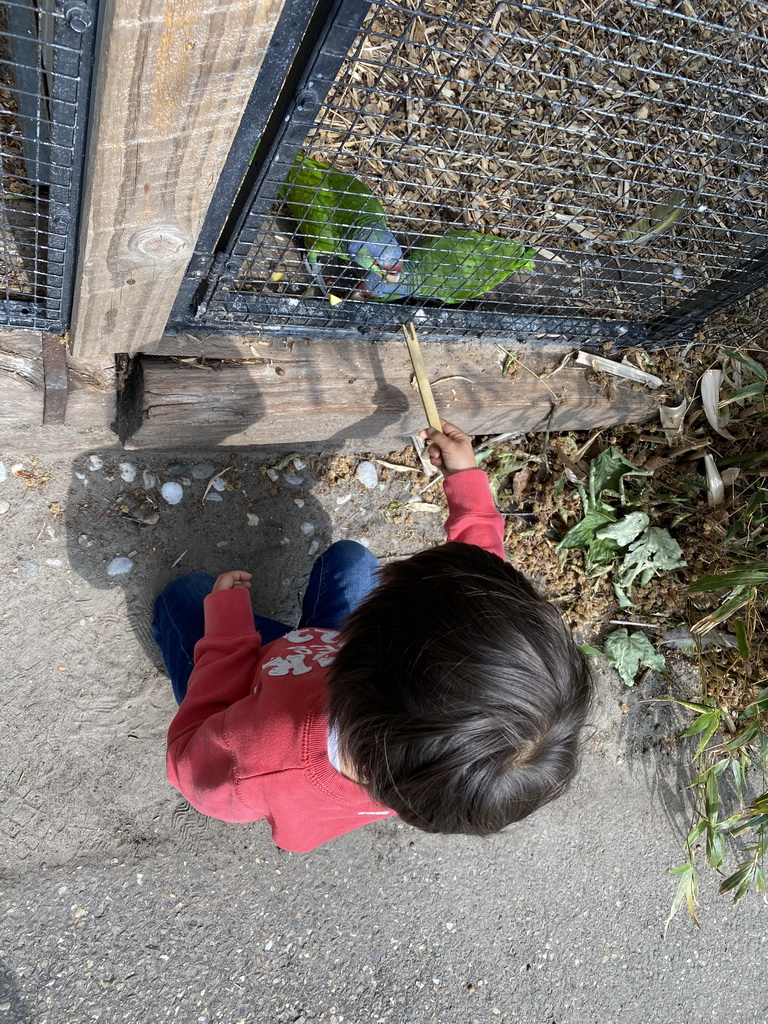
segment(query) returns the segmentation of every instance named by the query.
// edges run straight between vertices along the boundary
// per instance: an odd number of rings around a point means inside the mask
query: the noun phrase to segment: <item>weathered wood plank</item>
[[[29,331],[8,331],[0,333],[0,422],[4,440],[8,431],[14,428],[24,428],[42,424],[44,419],[45,393],[45,379],[41,332]],[[103,356],[93,360],[80,360],[67,355],[67,403],[63,424],[70,427],[93,428],[108,428],[115,418],[115,369],[113,357]],[[57,425],[51,425],[51,430],[57,429]]]
[[[85,359],[102,353],[139,351],[160,339],[233,138],[284,0],[106,0],[102,51],[100,56],[85,188],[83,224],[71,334],[72,353]]]
[[[215,367],[160,357],[137,357],[118,408],[120,435],[128,448],[172,448],[209,447],[219,444],[268,445],[314,442],[343,442],[345,446],[405,437],[425,425],[420,400],[411,383],[412,371],[405,343],[339,343],[295,341],[292,346],[278,344],[258,346],[258,357],[246,362],[224,362]],[[658,403],[651,394],[618,383],[614,396],[592,384],[584,368],[569,366],[541,379],[540,374],[557,366],[557,360],[543,354],[526,354],[518,377],[501,377],[501,353],[493,346],[479,343],[425,344],[424,359],[440,413],[473,434],[509,431],[588,429],[627,422],[643,422],[656,414]]]

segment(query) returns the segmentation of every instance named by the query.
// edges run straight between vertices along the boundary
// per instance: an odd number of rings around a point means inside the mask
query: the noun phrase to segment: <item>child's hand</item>
[[[471,440],[461,429],[441,418],[442,432],[430,427],[419,432],[419,436],[425,441],[431,464],[441,471],[445,479],[453,474],[464,470],[477,468]]]
[[[219,575],[214,584],[213,592],[224,590],[237,589],[251,589],[251,584],[252,574],[239,570],[235,570]]]

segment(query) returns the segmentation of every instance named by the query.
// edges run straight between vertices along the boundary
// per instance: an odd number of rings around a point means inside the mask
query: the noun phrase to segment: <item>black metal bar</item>
[[[280,103],[273,110],[251,168],[243,184],[250,189],[247,203],[242,209],[233,211],[223,229],[219,250],[227,253],[228,259],[223,272],[213,286],[228,287],[234,280],[250,248],[249,239],[254,236],[275,201],[280,187],[292,165],[352,44],[371,5],[365,0],[334,0],[324,12],[324,23],[313,40],[314,45],[305,65],[297,58],[292,67],[300,72],[292,95],[282,94],[285,110]],[[199,316],[206,311],[207,300],[198,307]]]
[[[274,110],[285,105],[280,103],[280,97],[290,86],[290,72],[297,64],[303,67],[302,48],[306,48],[316,36],[312,26],[318,11],[323,5],[314,0],[286,0],[237,132],[213,196],[187,272],[174,304],[171,320],[182,318],[194,307],[196,293],[210,291],[210,286],[223,268],[222,259],[213,264],[216,247],[225,225],[230,223],[234,212],[241,210],[249,195],[247,180],[255,152],[262,139],[267,137],[266,125]],[[214,270],[213,278],[207,277]]]
[[[558,315],[520,311],[516,313],[358,302],[346,302],[334,307],[323,304],[322,318],[317,313],[319,301],[269,297],[245,292],[234,292],[227,295],[225,303],[218,302],[210,308],[211,320],[205,327],[229,333],[240,330],[253,331],[272,337],[301,336],[310,324],[312,336],[327,336],[343,340],[364,338],[374,340],[400,333],[401,325],[412,321],[425,342],[447,340],[461,336],[492,342],[510,341],[543,344],[552,343],[597,346],[609,345],[615,349],[645,344],[646,340],[644,325],[586,317],[574,314]],[[192,329],[192,324],[175,325],[174,330]]]
[[[85,154],[85,146],[98,5],[98,0],[80,0],[75,4],[67,4],[65,17],[56,16],[54,24],[52,54],[53,61],[49,102],[51,122],[51,156],[48,227],[48,261],[49,287],[46,297],[46,310],[51,318],[55,316],[63,330],[68,327],[73,297]],[[58,259],[61,264],[54,277],[52,271]]]
[[[0,301],[0,325],[33,329],[39,327],[43,324],[47,325],[45,308],[40,304],[33,301],[26,301],[14,299]]]
[[[649,342],[669,341],[685,331],[689,331],[698,326],[711,315],[768,284],[768,248],[757,251],[726,275],[713,281],[647,324],[646,329]]]
[[[48,180],[48,123],[45,111],[45,98],[41,80],[42,67],[41,50],[35,0],[28,0],[22,4],[8,4],[7,11],[11,56],[14,63],[15,93],[28,177],[39,185],[45,185]]]

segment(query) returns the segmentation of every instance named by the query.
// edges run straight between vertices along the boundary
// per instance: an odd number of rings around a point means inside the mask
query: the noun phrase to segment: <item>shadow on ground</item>
[[[215,575],[236,568],[253,573],[252,603],[258,613],[292,624],[298,621],[301,600],[315,555],[331,542],[329,519],[312,492],[318,481],[307,459],[279,460],[266,471],[264,454],[217,452],[169,460],[168,453],[93,451],[74,460],[65,517],[68,561],[82,583],[72,599],[81,615],[76,628],[89,652],[84,693],[74,728],[98,767],[87,784],[93,788],[91,842],[83,820],[77,830],[80,851],[142,856],[170,839],[182,852],[197,853],[204,844],[225,857],[237,849],[241,857],[254,841],[262,852],[269,834],[263,823],[253,826],[228,826],[200,816],[164,781],[165,732],[176,707],[150,627],[155,596],[174,578],[199,569]],[[77,804],[88,804],[81,784]],[[87,820],[89,807],[79,806],[80,815]],[[167,501],[182,494],[176,505]]]
[[[3,1015],[2,1019],[15,1024],[31,1024],[33,1017],[31,1011],[21,996],[14,980],[9,970],[4,967],[0,967],[0,1011]]]
[[[638,687],[618,692],[616,702],[620,711],[619,734],[628,770],[633,775],[640,774],[646,783],[656,809],[663,813],[677,836],[683,841],[689,829],[693,804],[691,785],[697,773],[692,760],[693,748],[690,741],[681,737],[690,720],[690,713],[672,698],[695,699],[700,692],[700,682],[696,670],[679,658],[672,668],[674,674],[669,680],[656,673],[649,673]]]
[[[326,514],[312,496],[313,476],[306,460],[290,461],[280,470],[272,470],[273,481],[261,467],[263,456],[216,452],[211,457],[197,456],[173,461],[165,453],[145,452],[122,455],[96,451],[75,461],[66,518],[67,544],[70,563],[79,576],[100,590],[123,590],[130,626],[152,664],[163,667],[150,630],[154,598],[171,580],[191,571],[203,570],[214,575],[237,567],[254,573],[252,599],[256,612],[288,622],[298,619],[300,600],[315,554],[329,543],[329,523]]]

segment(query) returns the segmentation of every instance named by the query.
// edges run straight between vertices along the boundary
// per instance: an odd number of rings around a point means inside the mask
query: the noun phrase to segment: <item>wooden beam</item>
[[[0,332],[0,425],[5,443],[10,432],[17,428],[25,429],[43,424],[46,405],[46,372],[43,355],[43,338],[40,332],[18,330]],[[108,428],[115,418],[115,391],[116,379],[114,357],[108,356],[86,361],[66,355],[66,366],[54,362],[59,392],[66,385],[66,403],[62,403],[63,418],[56,423],[79,428]],[[49,350],[54,345],[53,356],[64,355],[67,351],[59,339],[49,337]],[[52,432],[61,428],[57,425],[51,425]]]
[[[291,346],[278,343],[255,345],[256,359],[215,363],[142,356],[134,360],[117,408],[120,436],[128,448],[201,448],[219,445],[271,445],[332,442],[364,450],[375,441],[379,449],[383,438],[402,439],[425,425],[418,393],[412,386],[412,371],[406,345],[401,342],[381,343],[295,342]],[[557,371],[558,359],[541,353],[526,354],[516,377],[502,376],[501,354],[495,346],[479,343],[433,344],[422,346],[425,364],[441,414],[471,433],[496,433],[506,431],[581,430],[649,419],[657,414],[658,402],[646,389],[636,390],[619,380],[611,394],[594,383],[586,370],[571,365]]]
[[[84,358],[106,353],[139,351],[155,343],[161,336],[217,182],[283,4],[281,0],[106,0],[84,198],[84,212],[71,334],[72,354]]]

